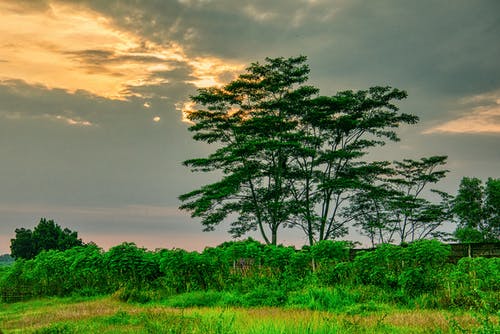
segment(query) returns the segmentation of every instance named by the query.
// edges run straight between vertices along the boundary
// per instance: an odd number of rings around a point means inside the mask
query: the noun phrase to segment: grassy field
[[[491,320],[472,313],[425,310],[407,310],[388,307],[374,311],[361,305],[346,312],[338,313],[282,308],[172,308],[157,302],[149,304],[137,304],[123,303],[112,297],[78,299],[64,298],[55,298],[8,304],[0,304],[0,333],[183,333],[201,333],[205,334],[218,333],[344,333],[495,333],[498,329],[498,318]]]

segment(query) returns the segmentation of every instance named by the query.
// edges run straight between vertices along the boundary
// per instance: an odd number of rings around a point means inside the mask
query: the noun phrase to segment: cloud
[[[81,119],[82,118],[71,118],[66,116],[60,115],[56,115],[55,118],[55,120],[64,122],[67,124],[74,126],[81,126],[85,127],[90,126],[94,126],[94,124],[89,121]],[[52,116],[48,115],[46,115],[50,118],[54,118]]]
[[[258,10],[258,9],[254,6],[250,4],[244,7],[244,13],[250,17],[252,19],[258,22],[268,21],[274,19],[272,18],[276,18],[277,14],[272,12]]]
[[[230,62],[211,56],[190,56],[179,43],[168,41],[156,43],[147,38],[115,25],[113,18],[84,6],[69,2],[52,1],[41,8],[35,7],[25,12],[26,6],[22,1],[17,7],[12,2],[0,1],[0,10],[2,17],[0,24],[0,31],[3,41],[0,50],[0,59],[8,59],[8,62],[0,62],[0,80],[21,80],[31,84],[42,84],[49,88],[60,88],[70,92],[85,90],[95,95],[111,99],[127,99],[131,96],[141,96],[135,88],[145,86],[160,86],[170,80],[157,74],[175,70],[178,66],[190,68],[190,75],[182,79],[187,83],[199,87],[221,83],[221,79],[228,72],[235,72],[242,68],[241,64]],[[195,34],[192,29],[189,35]]]
[[[469,106],[465,112],[459,117],[436,126],[424,131],[423,134],[438,133],[463,134],[500,134],[500,92],[495,92],[493,93],[489,93],[476,95],[462,99],[460,103]]]
[[[20,213],[27,214],[35,213],[41,216],[49,216],[54,213],[65,214],[69,214],[92,217],[114,217],[118,220],[132,216],[139,218],[154,217],[184,217],[187,215],[176,207],[159,206],[149,205],[128,205],[121,207],[100,207],[70,206],[57,206],[30,204],[16,205],[11,204],[7,206],[0,204],[0,213]]]
[[[18,80],[0,80],[0,98],[2,102],[0,109],[0,116],[11,121],[44,121],[82,127],[90,127],[98,125],[99,119],[98,114],[99,110],[94,107],[97,106],[107,99],[90,95],[84,91],[77,91],[73,93],[62,89],[50,89],[42,85],[30,85],[25,82]],[[90,109],[89,106],[95,106]]]
[[[188,115],[195,110],[194,109],[194,108],[196,105],[197,104],[191,101],[186,101],[188,102],[180,103],[176,104],[176,110],[180,111],[182,114],[182,121],[188,124],[195,124],[189,120]]]

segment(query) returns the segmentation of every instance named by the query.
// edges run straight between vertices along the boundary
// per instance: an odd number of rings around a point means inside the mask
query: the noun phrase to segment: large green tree
[[[453,212],[458,221],[458,226],[455,232],[456,238],[462,242],[500,241],[500,179],[489,178],[485,184],[478,178],[463,177],[460,183],[457,195],[453,201]]]
[[[83,245],[82,240],[78,238],[78,233],[65,228],[63,229],[52,220],[41,218],[39,224],[32,230],[24,228],[15,229],[15,238],[11,239],[11,255],[15,258],[20,258],[29,259],[33,258],[41,252],[45,250],[64,250]]]
[[[341,208],[364,183],[367,175],[381,172],[377,163],[367,163],[362,159],[370,148],[384,144],[386,140],[399,140],[393,129],[404,123],[416,123],[417,116],[399,113],[394,101],[406,98],[406,92],[388,87],[373,87],[365,91],[345,91],[330,97],[320,96],[317,88],[305,84],[309,70],[305,56],[292,58],[267,58],[265,64],[255,63],[235,80],[224,86],[200,89],[192,99],[199,107],[187,116],[195,124],[190,127],[194,139],[216,145],[217,149],[208,157],[188,160],[183,163],[197,172],[222,171],[222,180],[180,196],[184,203],[181,208],[190,211],[193,217],[199,217],[206,230],[211,230],[231,214],[237,214],[230,231],[235,236],[240,236],[250,231],[259,230],[266,243],[276,244],[279,227],[300,227],[313,245],[317,241],[335,238],[346,233],[348,220],[340,215]]]
[[[237,79],[222,87],[213,87],[199,90],[197,95],[191,98],[201,107],[189,114],[188,118],[195,124],[189,128],[194,133],[194,139],[210,143],[217,143],[219,147],[215,152],[206,158],[188,160],[183,163],[198,171],[220,171],[224,174],[221,180],[179,197],[185,202],[180,208],[190,211],[193,217],[201,217],[205,230],[211,230],[231,213],[237,213],[237,218],[232,224],[231,233],[235,236],[240,236],[250,231],[258,229],[266,243],[277,244],[278,228],[290,223],[295,211],[294,203],[290,199],[290,188],[286,181],[290,176],[288,168],[289,157],[297,144],[294,131],[298,122],[287,112],[293,108],[292,103],[302,104],[318,91],[314,88],[300,85],[307,81],[308,66],[304,64],[305,57],[268,59],[265,64],[254,63]]]

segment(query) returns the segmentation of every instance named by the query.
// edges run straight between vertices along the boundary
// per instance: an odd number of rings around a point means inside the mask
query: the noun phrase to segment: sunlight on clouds
[[[422,132],[425,134],[434,133],[446,133],[491,134],[500,134],[500,93],[496,93],[488,93],[465,98],[460,101],[463,104],[476,104],[476,106],[472,107],[469,112],[456,119],[447,122]]]
[[[478,104],[495,104],[500,105],[500,92],[488,92],[490,93],[486,93],[472,96],[461,99],[460,103],[463,104],[469,104],[473,103]]]
[[[196,104],[194,102],[190,101],[186,102],[176,104],[176,109],[180,111],[181,111],[182,115],[181,121],[190,124],[194,124],[190,119],[189,121],[188,115],[193,111]]]
[[[271,20],[276,17],[276,14],[271,12],[267,12],[258,10],[255,6],[251,5],[246,5],[243,10],[246,15],[251,18],[258,22],[262,22]]]
[[[48,120],[62,123],[73,126],[84,127],[92,127],[97,125],[78,116],[75,116],[73,112],[66,112],[69,114],[74,116],[67,116],[60,114],[50,114],[46,113],[42,114],[31,114],[27,115],[20,112],[14,112],[4,111],[0,110],[0,116],[8,120],[13,121],[20,121],[28,119],[33,120]]]
[[[198,79],[191,81],[187,81],[199,88],[204,88],[214,86],[220,86],[229,81],[235,78],[237,73],[242,71],[244,68],[244,64],[231,64],[221,59],[213,58],[196,58],[188,62],[193,70],[193,76]],[[180,102],[176,104],[176,109],[182,113],[181,121],[190,124],[195,124],[188,119],[188,115],[193,111],[196,104],[190,100],[186,102]]]
[[[78,118],[72,118],[61,115],[57,115],[55,116],[47,114],[43,117],[63,122],[69,125],[76,126],[80,126],[85,127],[94,126],[94,124],[88,121]]]
[[[192,69],[191,79],[185,81],[199,87],[203,87],[222,84],[227,73],[241,70],[242,64],[228,64],[224,60],[211,57],[189,57],[181,45],[171,42],[161,45],[142,39],[132,33],[114,28],[112,20],[86,8],[60,1],[52,1],[46,11],[22,10],[25,3],[0,0],[0,12],[2,16],[0,23],[0,34],[3,40],[0,51],[0,80],[19,79],[31,84],[41,84],[49,88],[61,88],[73,93],[78,90],[84,90],[96,95],[112,99],[126,99],[131,96],[145,96],[134,91],[134,87],[165,84],[169,81],[154,74],[175,69],[174,63],[184,63]]]
[[[225,60],[216,58],[197,58],[188,61],[189,65],[193,68],[193,74],[196,79],[197,80],[187,81],[199,88],[221,85],[226,81],[235,77],[236,72],[240,72],[244,69],[244,65],[240,64],[233,64],[229,63]],[[223,77],[228,75],[232,78],[225,78]]]
[[[121,64],[108,67],[104,70],[85,68],[78,60],[71,56],[71,52],[81,50],[98,49],[122,51],[138,46],[131,37],[110,28],[107,20],[95,13],[72,9],[71,7],[59,4],[51,6],[51,10],[47,12],[30,12],[26,13],[6,10],[5,2],[1,2],[0,9],[3,13],[0,23],[0,33],[3,37],[4,43],[0,51],[0,58],[8,61],[0,64],[2,79],[21,79],[31,84],[40,83],[50,88],[62,88],[72,92],[81,89],[86,90],[95,94],[111,98],[121,98],[120,93],[127,81],[132,80],[142,75],[141,70],[137,64],[130,64],[126,67],[126,71],[120,68]]]

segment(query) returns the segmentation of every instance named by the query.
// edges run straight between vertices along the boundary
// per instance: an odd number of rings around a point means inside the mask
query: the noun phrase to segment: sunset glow
[[[500,134],[500,95],[497,93],[491,93],[487,94],[482,94],[462,99],[461,103],[464,105],[474,104],[475,106],[462,113],[459,117],[424,131],[424,133],[452,133],[457,134],[461,133],[466,134]]]
[[[20,7],[11,2],[1,1],[0,6],[3,16],[0,22],[0,32],[3,42],[0,51],[0,80],[17,79],[32,84],[42,84],[49,88],[59,88],[72,92],[84,90],[96,95],[112,99],[126,99],[129,95],[141,96],[132,89],[147,85],[159,85],[168,82],[168,78],[156,77],[156,73],[175,69],[174,61],[184,63],[192,69],[192,76],[196,79],[187,81],[198,87],[203,87],[220,84],[223,76],[233,73],[243,67],[238,64],[228,64],[223,59],[198,57],[190,58],[181,46],[175,43],[159,45],[113,26],[113,20],[81,6],[66,4],[62,2],[50,2],[49,10],[40,12],[22,12]]]

